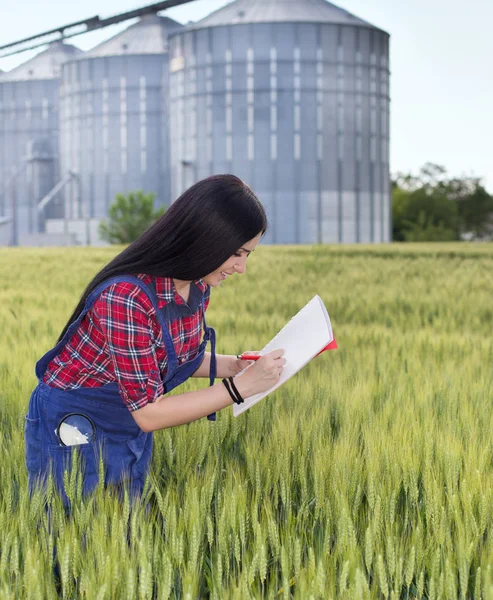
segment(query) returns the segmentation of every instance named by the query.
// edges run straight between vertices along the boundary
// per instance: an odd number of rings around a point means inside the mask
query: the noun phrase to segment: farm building
[[[139,189],[156,194],[158,205],[168,205],[193,183],[211,174],[233,172],[249,184],[266,207],[271,225],[264,242],[278,244],[388,242],[391,230],[389,170],[389,34],[324,0],[236,0],[186,28],[171,19],[149,14],[113,38],[84,53],[59,43],[11,72],[0,75],[0,217],[15,217],[19,243],[29,243],[29,232],[39,242],[38,232],[64,243],[99,243],[97,227],[117,193]],[[55,54],[49,74],[36,89],[33,64]],[[0,243],[12,243],[13,224],[0,226]],[[16,179],[14,199],[9,182],[23,163],[30,177]],[[37,205],[44,198],[42,211]]]

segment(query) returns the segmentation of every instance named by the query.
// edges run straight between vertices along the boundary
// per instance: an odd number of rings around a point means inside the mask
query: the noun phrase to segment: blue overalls
[[[83,317],[93,305],[97,297],[108,287],[115,283],[124,281],[133,283],[141,288],[152,302],[161,325],[168,361],[168,370],[163,380],[164,394],[169,392],[192,376],[202,363],[208,340],[211,341],[210,385],[214,384],[216,375],[215,330],[207,327],[204,314],[204,326],[205,334],[195,358],[179,365],[165,316],[167,308],[159,309],[156,292],[135,276],[117,276],[103,282],[88,296],[83,310],[77,320],[71,324],[61,341],[36,363],[36,373],[38,383],[31,396],[25,426],[26,462],[30,488],[39,480],[42,484],[52,465],[55,483],[66,505],[68,501],[64,487],[64,470],[71,465],[71,456],[74,446],[66,446],[61,443],[56,431],[62,420],[71,414],[80,414],[89,418],[95,426],[95,438],[92,442],[77,445],[84,467],[83,494],[93,491],[99,480],[99,458],[102,451],[105,470],[105,485],[129,482],[133,493],[142,493],[152,453],[153,434],[143,432],[138,426],[120,395],[117,383],[112,382],[99,387],[64,390],[50,387],[42,381],[48,365],[59,353],[77,329]],[[216,421],[216,412],[206,418]],[[201,304],[204,310],[204,297]]]

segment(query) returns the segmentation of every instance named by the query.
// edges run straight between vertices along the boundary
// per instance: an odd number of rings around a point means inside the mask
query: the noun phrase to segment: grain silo
[[[59,122],[58,118],[60,69],[63,62],[80,52],[76,47],[56,41],[44,51],[10,71],[0,75],[0,215],[13,218],[13,230],[10,234],[10,241],[16,243],[29,243],[29,239],[36,236],[44,227],[43,220],[38,217],[37,203],[54,186],[58,173],[58,138]],[[43,217],[62,217],[63,207],[55,201],[44,208]],[[11,184],[15,180],[15,189]]]
[[[62,171],[70,170],[77,174],[79,186],[71,186],[67,193],[66,202],[67,218],[73,220],[89,217],[97,220],[108,215],[108,208],[117,194],[139,189],[156,193],[156,205],[169,204],[169,181],[167,125],[168,57],[168,34],[182,26],[169,18],[149,15],[75,60],[64,65],[61,89],[61,125]]]
[[[270,243],[321,243],[385,242],[390,240],[389,138],[389,34],[323,0],[237,0],[170,37],[170,117],[172,198],[177,198],[183,190],[196,181],[213,173],[232,172],[250,184],[268,210],[271,227],[264,241]]]

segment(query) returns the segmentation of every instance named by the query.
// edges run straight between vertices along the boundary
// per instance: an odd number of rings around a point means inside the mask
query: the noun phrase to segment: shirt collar
[[[195,284],[199,289],[202,293],[205,293],[207,289],[208,285],[202,279],[198,279],[194,281]]]
[[[171,302],[173,302],[178,305],[186,305],[184,300],[177,291],[172,277],[155,277],[156,287],[156,291],[160,307],[164,304]],[[208,285],[201,279],[197,279],[192,282],[191,285],[189,301],[189,305],[192,300],[198,300],[198,295],[202,296],[206,292]],[[201,293],[197,295],[197,289]]]

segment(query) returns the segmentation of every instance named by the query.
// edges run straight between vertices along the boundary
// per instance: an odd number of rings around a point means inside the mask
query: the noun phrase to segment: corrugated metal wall
[[[64,60],[80,51],[72,46],[59,43],[55,43],[42,53],[11,71],[0,76],[0,215],[12,216],[11,185],[12,176],[15,172],[15,210],[16,236],[20,243],[30,235],[40,232],[44,227],[44,219],[39,217],[37,210],[38,201],[55,185],[59,172],[58,164],[59,114],[59,67]],[[63,216],[63,207],[60,202],[54,201],[43,210],[42,217],[59,218]],[[12,231],[8,237],[12,240]]]
[[[60,91],[61,143],[62,171],[71,170],[79,174],[80,188],[73,186],[66,196],[67,213],[70,220],[86,216],[100,218],[107,216],[109,207],[117,194],[140,189],[155,193],[157,206],[170,205],[168,94],[169,81],[168,32],[183,28],[179,23],[165,17],[148,15],[109,40],[104,42],[84,55],[64,65]]]
[[[16,179],[16,193],[19,234],[39,231],[33,209],[39,199],[37,189],[39,182],[33,177],[36,166],[32,163],[25,165],[26,161],[32,156],[33,142],[42,141],[45,160],[51,159],[54,164],[57,155],[58,137],[58,80],[39,80],[37,81],[12,81],[0,82],[0,214],[11,215],[9,182],[14,170],[19,170],[19,175]],[[51,215],[56,214],[55,207],[51,206]],[[53,179],[56,173],[53,166]],[[50,185],[55,185],[53,180]]]
[[[35,233],[43,228],[36,215],[36,202],[70,169],[78,176],[46,209],[47,216],[76,220],[105,218],[116,194],[138,189],[155,192],[159,205],[170,203],[195,182],[214,173],[233,172],[251,185],[267,209],[271,224],[266,243],[357,243],[390,241],[391,229],[389,174],[389,35],[326,2],[297,7],[300,21],[310,7],[331,22],[288,22],[287,3],[272,4],[270,14],[281,22],[220,23],[225,14],[237,14],[239,20],[249,16],[230,5],[211,16],[214,26],[195,25],[185,29],[171,19],[149,16],[86,54],[74,58],[74,48],[61,44],[33,59],[33,64],[45,66],[43,55],[53,51],[68,52],[69,61],[62,66],[62,78],[35,79],[28,62],[19,68],[17,80],[9,74],[0,75],[0,215],[9,215],[9,194],[1,194],[14,167],[20,168],[34,146],[38,160],[30,163],[17,185],[17,218],[19,233]],[[261,22],[262,11],[251,10]],[[171,30],[169,53],[166,35]]]
[[[91,217],[107,217],[109,205],[114,201],[116,194],[139,189],[156,193],[157,205],[169,204],[168,147],[166,129],[166,92],[168,76],[167,58],[162,55],[145,55],[141,56],[120,56],[80,59],[67,64],[63,68],[60,102],[62,170],[72,169],[79,174],[81,185],[80,194],[74,186],[67,198],[68,218],[81,218],[86,207]]]
[[[272,226],[265,239],[267,243],[385,242],[390,240],[388,34],[376,29],[328,24],[294,23],[252,23],[194,29],[178,33],[170,37],[171,69],[170,102],[172,156],[171,161],[172,197],[176,198],[192,183],[213,173],[232,172],[244,179],[255,191],[267,208]]]

